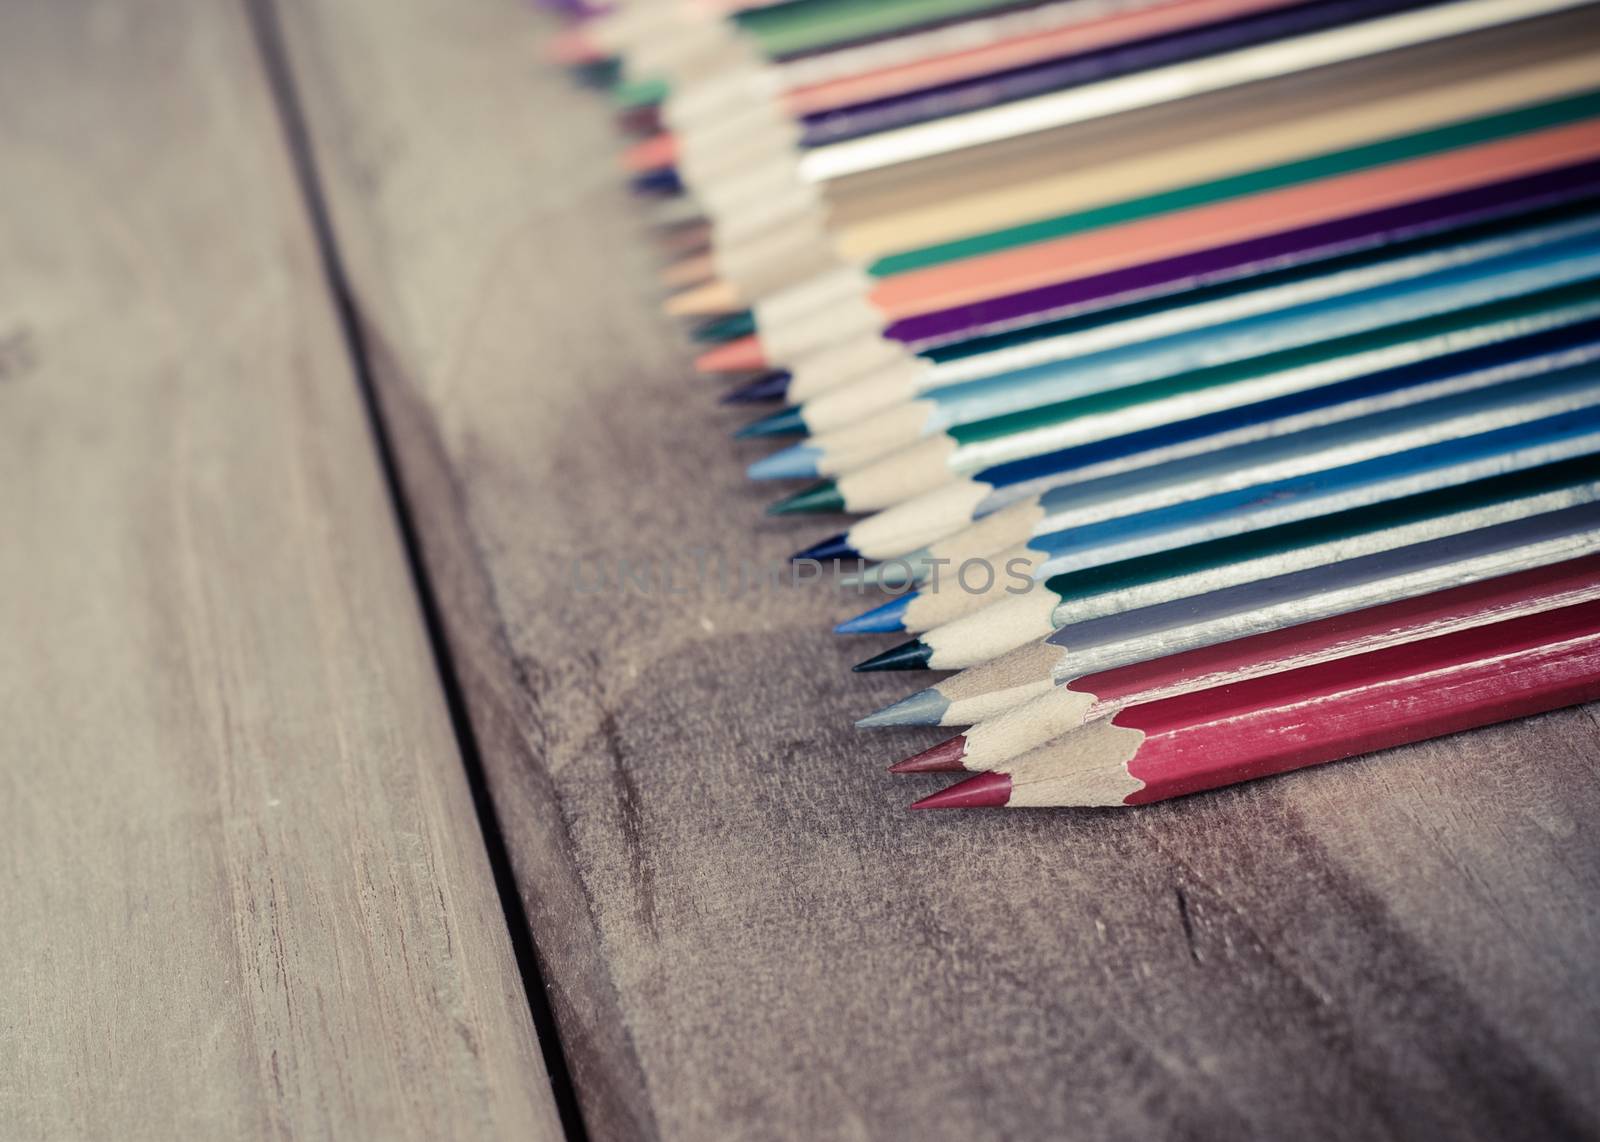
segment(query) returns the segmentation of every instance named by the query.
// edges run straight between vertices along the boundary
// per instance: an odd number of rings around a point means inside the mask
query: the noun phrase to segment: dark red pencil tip
[[[931,809],[1003,807],[1009,803],[1012,785],[1009,775],[1002,773],[981,773],[913,803],[910,808],[914,810]]]
[[[895,763],[889,767],[889,772],[898,774],[936,772],[958,772],[965,769],[961,762],[965,754],[966,735],[957,735],[922,752]]]

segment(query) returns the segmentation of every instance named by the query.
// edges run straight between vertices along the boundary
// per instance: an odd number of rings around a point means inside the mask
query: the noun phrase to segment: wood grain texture
[[[1593,972],[1600,860],[1588,826],[1600,811],[1595,710],[1582,709],[1128,814],[907,815],[904,804],[937,784],[886,777],[881,765],[941,733],[857,735],[849,720],[902,692],[904,681],[849,675],[860,649],[826,630],[863,603],[814,586],[731,597],[694,567],[778,560],[823,530],[759,516],[766,492],[742,482],[747,450],[722,435],[747,414],[715,406],[715,387],[691,377],[682,334],[656,315],[655,264],[638,208],[620,191],[607,107],[537,64],[533,20],[514,0],[281,0],[291,58],[407,481],[591,1133],[600,1138],[1552,1138],[1592,1136],[1600,1125],[1600,987]],[[679,595],[624,589],[610,614],[572,586],[577,558],[671,568]]]
[[[0,1007],[0,1136],[7,1138],[559,1138],[560,1131],[465,776],[355,382],[245,13],[238,4],[169,0],[138,6],[38,1],[0,12],[0,553]]]

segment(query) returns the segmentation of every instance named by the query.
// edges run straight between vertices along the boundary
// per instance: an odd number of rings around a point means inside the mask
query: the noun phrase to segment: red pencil
[[[1588,602],[1282,673],[1131,706],[1007,763],[1006,770],[981,774],[915,803],[912,808],[1138,805],[1379,750],[1600,698],[1600,602]]]
[[[1330,617],[1074,677],[1067,676],[1052,690],[890,767],[892,773],[983,771],[1003,769],[1007,761],[1127,706],[1319,664],[1539,612],[1600,600],[1600,554],[1596,554],[1524,570]]]

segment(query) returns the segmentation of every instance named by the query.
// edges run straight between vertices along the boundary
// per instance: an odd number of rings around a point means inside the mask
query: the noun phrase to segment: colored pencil
[[[812,510],[877,511],[932,490],[956,477],[1137,431],[1381,371],[1590,319],[1600,311],[1600,285],[1582,284],[1427,319],[1348,339],[1168,378],[958,428],[800,493],[774,506],[773,511]]]
[[[845,310],[830,306],[808,316],[804,326],[815,336],[791,350],[795,358],[846,339],[879,338],[933,343],[971,336],[994,323],[995,309],[1012,325],[1055,311],[1060,291],[1155,261],[1160,262],[1300,231],[1333,221],[1596,159],[1600,154],[1600,128],[1592,118],[1274,190],[1230,198],[1177,213],[1162,213],[884,279],[871,290],[866,309],[849,300]],[[696,366],[706,372],[725,371],[735,360],[740,367],[768,367],[778,363],[753,354],[748,341],[736,341],[702,355]],[[803,336],[791,330],[791,341],[804,342]]]
[[[1283,7],[1295,0],[1182,0],[1176,3],[1153,3],[1075,21],[1068,20],[1073,11],[1095,10],[1089,5],[1048,5],[1038,12],[1003,13],[982,30],[982,41],[941,52],[927,52],[911,60],[786,90],[781,102],[792,115],[811,118],[839,108],[861,106],[914,92],[947,87],[960,81],[1007,72],[1020,67],[1064,58],[1116,44],[1132,42],[1251,13]],[[1006,20],[1018,30],[1007,36]],[[972,35],[963,31],[963,41]]]
[[[980,109],[990,109],[1037,96],[1151,71],[1218,54],[1344,26],[1376,16],[1390,16],[1404,7],[1419,6],[1429,0],[1308,0],[1295,4],[1270,6],[1262,11],[1232,12],[1228,18],[1175,26],[1161,33],[1079,50],[1007,69],[807,116],[802,122],[799,145],[808,151],[867,136],[876,136]]]
[[[990,720],[1080,677],[1438,591],[1456,585],[1554,564],[1600,551],[1600,504],[1588,503],[1332,563],[1066,625],[1048,637],[951,676],[860,719],[858,728],[916,725],[967,726]]]
[[[1297,521],[1056,576],[859,664],[856,670],[956,669],[974,665],[1046,636],[1066,624],[1243,583],[1592,501],[1600,491],[1600,458],[1586,454],[1547,465],[1319,517]]]
[[[756,271],[765,250],[782,259],[792,252],[795,227],[809,225],[835,265],[861,267],[878,277],[987,251],[993,240],[1026,240],[1043,219],[1273,165],[1579,92],[1593,86],[1592,70],[1573,53],[1591,39],[1595,13],[1581,10],[1444,44],[1433,44],[1253,85],[1245,92],[1228,92],[1054,132],[1048,144],[936,172],[921,168],[886,192],[830,193],[817,217],[739,236],[719,226],[716,245],[721,277]],[[798,297],[756,301],[762,338],[782,337],[784,321],[821,302],[863,292],[871,284],[858,272],[836,276],[826,288],[791,287]],[[1293,131],[1299,121],[1316,127],[1307,139]],[[1059,157],[1068,152],[1078,160],[1064,171]],[[785,348],[780,342],[768,347],[780,359]]]
[[[1522,616],[1329,662],[1126,707],[1007,763],[1005,770],[978,775],[916,803],[913,808],[1137,805],[1144,804],[1388,748],[1600,698],[1600,604],[1589,602]]]
[[[1558,117],[1592,114],[1595,55],[1575,59],[1539,62],[1487,81],[1471,73],[1456,85],[1413,92],[1380,103],[1330,110],[1237,133],[1225,142],[1137,155],[1121,162],[1090,163],[1068,174],[947,206],[966,229],[906,235],[868,268],[875,279],[840,273],[800,285],[755,306],[763,359],[787,363],[812,348],[841,338],[842,329],[880,333],[891,321],[1040,284],[1017,250],[1036,246],[1046,259],[1062,248],[1079,257],[1081,252],[1058,244],[1067,237],[1201,205],[1218,206],[1219,223],[1231,221],[1219,204],[1375,166],[1487,142],[1556,122]],[[1305,212],[1305,199],[1280,196],[1267,204]],[[974,229],[974,209],[986,210],[989,229]],[[1001,198],[1019,207],[1008,214],[995,211]],[[1103,247],[1097,255],[1104,268],[1113,268]],[[721,263],[732,255],[721,247],[712,259]],[[851,254],[840,252],[840,264],[856,263]],[[939,239],[916,248],[917,238]]]
[[[816,210],[817,185],[939,155],[949,155],[1060,127],[1390,51],[1444,37],[1497,27],[1577,7],[1580,0],[1460,0],[1224,53],[902,128],[807,150],[796,161],[746,176],[725,189],[720,203],[712,206],[711,217],[722,226],[758,228],[802,210]],[[679,306],[677,312],[709,312],[743,305],[736,292]]]
[[[1072,570],[1082,570],[1301,521],[1310,520],[1600,451],[1600,406],[1595,373],[1591,370],[1569,390],[1544,402],[1533,400],[1529,415],[1560,408],[1555,414],[1463,437],[1447,439],[1342,466],[1260,483],[1248,483],[1249,474],[1233,482],[1247,485],[1143,511],[1103,505],[1078,513],[1065,508],[1063,515],[1081,515],[1092,522],[1058,529],[1013,547],[965,561],[950,570],[941,589],[935,579],[927,589],[906,594],[837,627],[838,633],[880,633],[945,629],[1030,588],[1030,583]],[[1160,499],[1177,498],[1169,490]]]
[[[1257,518],[1281,521],[1298,512],[1319,514],[1432,483],[1443,486],[1476,464],[1511,465],[1525,438],[1550,440],[1547,418],[1600,404],[1600,364],[1593,362],[1539,377],[1481,388],[1371,415],[1057,488],[990,515],[980,525],[936,545],[910,569],[916,582],[935,581],[925,592],[910,592],[836,628],[840,634],[927,630],[978,608],[997,593],[950,589],[949,580],[971,560],[1037,575],[1070,550],[1074,566],[1088,566],[1097,548],[1115,558],[1140,531],[1134,519],[1182,518],[1182,535],[1218,511],[1235,513],[1215,526],[1244,530]],[[1163,518],[1144,514],[1181,504],[1191,507]],[[945,590],[938,589],[938,570],[944,569]],[[1115,536],[1108,550],[1099,534]],[[1140,542],[1153,542],[1147,526]],[[1494,435],[1519,425],[1524,431]]]
[[[886,338],[853,340],[797,359],[791,367],[790,397],[798,401],[873,372],[903,368],[908,348],[932,363],[982,357],[992,348],[1052,338],[1063,323],[1111,319],[1131,307],[1159,303],[1164,297],[1273,279],[1276,275],[1338,266],[1343,259],[1361,252],[1373,253],[1495,220],[1592,198],[1600,173],[1599,161],[1576,164],[1415,201],[1240,243],[1212,247],[1195,254],[1140,263],[1127,269],[1097,274],[1029,294],[1023,303],[987,306],[979,314],[966,309],[901,324],[923,327],[904,343]],[[751,356],[750,367],[759,367],[760,353]],[[963,380],[993,373],[981,369]]]
[[[1293,0],[1199,0],[1120,2],[1073,0],[962,20],[953,25],[904,29],[897,35],[864,43],[847,41],[791,59],[750,62],[675,101],[674,118],[690,127],[721,124],[748,112],[751,103],[770,103],[797,120],[955,83],[1218,20],[1283,6]],[[679,161],[675,137],[664,136],[659,164]]]
[[[1531,569],[1218,644],[1078,677],[967,731],[890,767],[890,772],[988,771],[1123,707],[1247,680],[1579,603],[1600,600],[1600,554]]]
[[[981,380],[939,388],[846,428],[812,438],[751,464],[747,472],[753,479],[802,478],[842,474],[926,438],[936,438],[962,426],[1196,371],[1330,342],[1503,299],[1527,295],[1600,276],[1600,215],[1554,227],[1540,244],[1463,265],[1450,266],[1414,279],[1386,283],[1257,315]]]
[[[997,339],[990,350],[905,358],[904,366],[879,369],[866,376],[829,387],[796,405],[768,416],[738,432],[740,436],[795,434],[816,435],[842,429],[878,412],[922,398],[935,390],[991,379],[1053,363],[1286,309],[1424,275],[1447,266],[1466,264],[1540,243],[1542,232],[1570,224],[1574,209],[1536,210],[1461,228],[1445,226],[1439,231],[1315,263],[1297,265],[1051,323],[1025,338]],[[1588,199],[1580,212],[1593,211],[1594,199]]]
[[[1046,95],[812,149],[801,156],[794,172],[801,183],[819,183],[872,171],[932,155],[973,148],[1091,118],[1096,118],[1350,59],[1523,20],[1577,6],[1575,0],[1465,0],[1459,3],[1433,6],[1257,46]]]
[[[866,558],[886,560],[854,577],[854,583],[884,583],[895,586],[920,579],[919,570],[929,545],[1033,496],[1102,477],[1309,430],[1515,380],[1537,377],[1600,358],[1600,322],[1589,321],[1425,360],[1341,382],[1060,451],[1031,461],[988,469],[860,521],[848,531],[816,543],[795,558],[851,560]]]

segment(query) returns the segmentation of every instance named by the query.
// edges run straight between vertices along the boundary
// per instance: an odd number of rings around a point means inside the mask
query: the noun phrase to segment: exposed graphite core
[[[897,670],[926,670],[932,654],[932,648],[920,640],[911,640],[855,665],[852,669],[856,672],[871,672]]]

